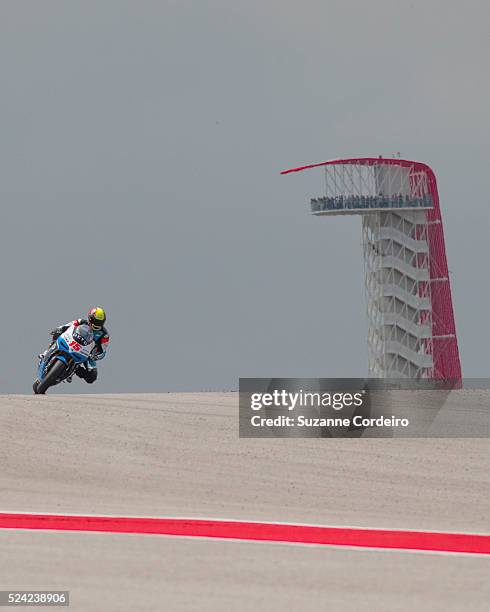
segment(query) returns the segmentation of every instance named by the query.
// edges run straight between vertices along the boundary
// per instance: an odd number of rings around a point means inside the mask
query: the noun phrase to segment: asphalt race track
[[[237,393],[192,393],[187,394],[0,396],[0,512],[151,517],[191,517],[238,520],[490,534],[490,463],[488,439],[287,439],[251,440],[238,438]],[[70,609],[77,610],[294,610],[487,610],[490,599],[490,556],[344,548],[326,546],[153,535],[23,530],[0,528],[0,590],[70,590]],[[450,395],[460,405],[490,405],[490,392],[457,392]]]

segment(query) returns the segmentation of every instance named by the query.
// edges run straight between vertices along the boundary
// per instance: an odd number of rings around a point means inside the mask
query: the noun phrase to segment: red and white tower
[[[459,386],[462,377],[454,318],[441,215],[435,174],[430,167],[423,163],[395,158],[367,158],[340,159],[294,168],[281,172],[285,174],[321,167],[325,173],[324,195],[311,199],[311,211],[316,216],[347,215],[361,215],[368,322],[369,371],[371,376],[389,378],[431,379],[447,381]]]

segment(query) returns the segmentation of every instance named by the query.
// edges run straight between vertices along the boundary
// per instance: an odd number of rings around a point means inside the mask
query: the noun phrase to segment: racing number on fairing
[[[81,347],[74,339],[72,342],[70,342],[69,346],[73,348],[75,352],[76,351],[80,351]]]

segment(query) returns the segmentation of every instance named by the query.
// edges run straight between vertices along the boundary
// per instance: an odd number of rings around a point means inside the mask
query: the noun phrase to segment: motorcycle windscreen
[[[89,326],[85,324],[82,324],[74,329],[72,336],[74,340],[82,346],[87,346],[93,342],[93,333]]]

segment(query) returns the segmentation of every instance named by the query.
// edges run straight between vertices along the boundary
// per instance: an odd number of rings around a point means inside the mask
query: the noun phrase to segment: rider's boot
[[[80,370],[80,366],[77,366],[70,376],[68,376],[65,380],[65,382],[70,383],[71,383],[73,379],[73,375],[79,371]]]

